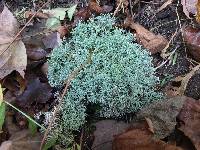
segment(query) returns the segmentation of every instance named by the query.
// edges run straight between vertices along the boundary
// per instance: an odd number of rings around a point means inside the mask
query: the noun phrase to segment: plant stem
[[[11,107],[19,112],[23,115],[28,119],[34,123],[41,128],[45,130],[46,130],[46,128],[38,123],[29,116],[23,112],[13,105],[6,101],[4,101],[5,103]]]

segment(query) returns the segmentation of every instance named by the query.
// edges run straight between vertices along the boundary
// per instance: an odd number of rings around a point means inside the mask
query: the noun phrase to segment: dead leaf
[[[106,5],[102,6],[102,7],[98,5],[97,1],[90,1],[89,4],[89,6],[88,6],[91,12],[99,14],[104,13],[108,13],[112,11],[113,9],[113,7],[111,6]]]
[[[152,134],[148,129],[147,125],[145,123],[141,123],[136,126],[133,127],[127,131],[123,133],[118,135],[114,138],[112,150],[182,150],[182,149],[173,145],[168,144],[160,140],[153,138]]]
[[[198,0],[181,0],[181,3],[183,7],[183,11],[188,18],[190,18],[190,16],[188,15],[192,14],[196,14],[197,12],[197,10],[196,5]]]
[[[136,31],[136,36],[138,43],[142,44],[143,46],[151,52],[151,54],[154,54],[161,51],[161,50],[165,48],[168,43],[168,42],[164,37],[160,35],[156,35],[153,33],[149,31],[142,26],[136,23],[134,23],[132,19],[128,17],[128,19],[127,17],[124,23],[125,27],[129,27],[134,30]]]
[[[154,129],[154,136],[157,138],[161,139],[166,137],[171,133],[172,133],[175,128],[176,122],[176,118],[180,111],[184,102],[186,99],[186,97],[182,96],[183,97],[179,96],[175,97],[163,100],[158,102],[154,102],[151,104],[147,106],[140,111],[138,112],[137,117],[140,119],[149,118],[151,121],[153,125],[152,125]]]
[[[151,120],[152,119],[150,119],[146,117],[145,118],[145,119],[149,127],[148,130],[152,132],[153,133],[154,133],[154,129],[153,124]]]
[[[37,12],[27,11],[24,13],[25,18],[30,18],[36,13],[35,17],[38,18],[44,19],[48,19],[49,17],[50,16],[46,13],[40,12],[35,13]]]
[[[58,46],[59,46],[62,41],[61,38],[60,33],[56,32],[52,32],[54,33],[47,33],[45,37],[41,39],[43,40],[42,41],[46,49],[53,49]]]
[[[112,148],[112,141],[114,137],[113,136],[118,134],[124,132],[126,128],[128,128],[130,125],[123,122],[122,121],[118,122],[114,120],[104,120],[100,121],[95,124],[96,128],[96,131],[94,133],[95,139],[93,143],[92,149],[97,150],[111,150]]]
[[[90,7],[84,7],[86,8],[81,8],[77,13],[76,11],[74,18],[74,22],[72,24],[73,27],[75,27],[77,23],[81,20],[83,20],[83,21],[88,19],[88,17],[89,19],[92,14],[89,8]]]
[[[41,140],[42,138],[40,134],[38,133],[34,136],[33,137],[29,130],[21,130],[12,122],[13,118],[10,116],[9,115],[6,119],[6,125],[8,128],[9,132],[11,136],[8,141],[3,142],[1,146],[0,145],[0,150],[6,150],[2,148],[10,148],[7,150],[38,150],[40,146]]]
[[[7,50],[7,46],[8,48],[10,41],[11,43],[18,30],[19,30],[19,26],[16,19],[14,18],[13,14],[9,11],[7,7],[5,5],[4,9],[0,15],[0,79],[4,78],[5,76],[9,74],[13,71],[15,70],[19,72],[22,77],[24,76],[24,70],[26,69],[27,61],[26,50],[23,42],[21,40],[13,42]]]
[[[179,129],[184,132],[185,135],[189,137],[192,142],[195,146],[197,150],[200,149],[200,136],[199,138],[200,132],[200,100],[195,100],[191,98],[188,98],[185,102],[181,111],[179,115],[178,114],[178,119],[183,122],[182,123]]]
[[[33,45],[26,45],[27,51],[27,55],[29,59],[37,61],[38,60],[42,59],[46,57],[48,53],[43,49],[39,47],[36,46],[36,47]]]
[[[51,95],[51,91],[52,89],[48,83],[41,83],[39,79],[37,78],[29,82],[28,86],[27,84],[27,89],[20,95],[16,98],[16,102],[17,102],[19,106],[24,107],[30,107],[33,102],[40,103],[44,103],[50,99]]]
[[[200,30],[198,28],[194,28],[189,26],[187,28],[186,26],[183,30],[183,36],[188,48],[188,52],[196,61],[200,61],[200,37],[199,39]]]
[[[195,6],[196,6],[197,11],[196,20],[199,24],[200,22],[200,0],[195,0],[197,1]]]

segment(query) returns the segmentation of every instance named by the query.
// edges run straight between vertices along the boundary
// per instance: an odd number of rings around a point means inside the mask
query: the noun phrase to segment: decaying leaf
[[[173,97],[159,102],[155,102],[147,106],[140,111],[137,116],[140,119],[148,118],[151,119],[153,125],[154,131],[154,135],[155,137],[160,139],[164,138],[170,134],[171,133],[172,133],[175,128],[176,122],[176,118],[180,111],[186,99],[186,97],[182,96],[176,96],[178,97]]]
[[[8,141],[3,142],[1,146],[0,145],[0,150],[6,150],[2,148],[10,148],[7,150],[39,150],[40,145],[41,141],[41,135],[38,133],[34,136],[33,137],[29,130],[20,130],[12,121],[13,118],[11,117],[7,117],[6,120],[6,125],[8,128],[9,132],[11,136]]]
[[[24,71],[26,68],[27,62],[26,49],[23,42],[21,40],[13,42],[8,49],[9,44],[12,42],[12,41],[17,32],[18,32],[19,28],[17,21],[14,17],[12,13],[10,12],[6,6],[5,5],[4,9],[0,15],[0,79],[4,78],[5,76],[9,74],[13,71],[15,70],[19,72],[21,76],[24,76]]]
[[[95,1],[90,1],[89,4],[89,6],[88,6],[91,12],[93,12],[99,14],[104,13],[108,13],[112,11],[113,7],[112,6],[108,6],[106,5],[102,6],[102,7],[98,5],[97,1],[93,0]]]
[[[195,100],[191,98],[188,98],[185,102],[181,111],[179,115],[178,114],[178,119],[183,122],[182,123],[179,129],[184,132],[185,135],[188,136],[195,146],[197,150],[200,149],[200,127],[200,100]]]
[[[194,28],[189,26],[187,28],[186,26],[183,30],[183,36],[188,48],[188,51],[187,51],[196,61],[200,61],[200,37],[199,39],[200,30],[198,28]]]
[[[196,5],[198,0],[181,0],[181,3],[183,7],[183,11],[188,18],[190,18],[190,16],[188,15],[192,14],[196,14],[197,12]]]
[[[112,141],[114,137],[114,135],[116,135],[125,131],[130,125],[123,122],[118,122],[114,120],[103,120],[101,121],[100,121],[95,124],[96,128],[96,131],[94,133],[95,139],[93,143],[92,149],[99,150],[111,150],[112,148]]]
[[[182,149],[173,145],[168,144],[160,140],[153,138],[152,133],[146,128],[148,128],[146,124],[141,122],[141,123],[132,127],[132,128],[125,132],[116,136],[114,139],[113,143],[113,147],[112,150],[182,150]]]
[[[47,53],[45,50],[39,47],[35,47],[34,45],[28,45],[26,46],[27,50],[27,55],[29,59],[34,60],[36,61],[41,59],[45,57],[46,57]]]
[[[42,41],[46,49],[53,49],[61,44],[62,40],[61,39],[60,33],[56,32],[52,32],[54,33],[47,33],[45,37],[41,39],[43,40]]]
[[[44,103],[49,100],[49,99],[51,96],[51,90],[52,90],[49,84],[47,83],[41,83],[39,79],[37,78],[31,81],[30,82],[27,86],[27,88],[22,94],[18,96],[16,100],[18,104],[22,107],[30,107],[30,105],[34,102],[40,103]]]
[[[161,51],[161,50],[165,48],[165,47],[168,43],[168,42],[164,37],[160,35],[156,35],[153,33],[149,31],[142,26],[138,24],[133,22],[131,18],[128,17],[125,21],[124,23],[126,27],[130,27],[132,29],[136,31],[136,36],[138,43],[140,43],[147,49],[152,53],[150,54],[154,54]]]

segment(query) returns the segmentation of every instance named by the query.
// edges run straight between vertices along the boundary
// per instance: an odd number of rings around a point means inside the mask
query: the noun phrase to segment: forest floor
[[[44,132],[41,132],[41,124],[45,122],[40,112],[47,112],[58,104],[53,96],[57,89],[52,88],[48,83],[47,74],[48,67],[47,60],[52,50],[65,38],[70,37],[70,32],[80,20],[86,21],[93,15],[97,16],[101,14],[105,14],[110,13],[117,18],[117,26],[133,33],[136,37],[137,42],[150,51],[153,60],[153,64],[156,69],[156,74],[160,79],[159,90],[166,94],[167,100],[157,105],[154,105],[139,112],[144,119],[136,122],[133,118],[135,114],[129,114],[124,118],[116,120],[101,118],[95,118],[91,120],[81,128],[79,132],[75,132],[75,143],[68,149],[77,150],[107,150],[111,149],[116,150],[182,150],[200,150],[200,63],[200,47],[199,43],[200,27],[200,2],[197,0],[54,0],[50,1],[26,0],[0,0],[0,77],[1,81],[0,118],[0,150],[39,150],[45,143],[47,137]],[[46,149],[64,149],[64,146],[51,142]],[[30,117],[40,124],[38,125],[30,119]],[[7,107],[3,107],[4,102]],[[54,27],[48,28],[53,25]]]

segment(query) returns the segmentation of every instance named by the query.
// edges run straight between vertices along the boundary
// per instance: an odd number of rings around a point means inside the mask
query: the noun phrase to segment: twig
[[[13,40],[12,40],[8,46],[0,55],[1,55],[8,50],[13,43],[14,41],[15,43],[15,41],[25,28],[26,28],[36,15],[37,13],[41,11],[43,7],[45,7],[49,2],[50,4],[51,0],[49,0],[41,6],[38,10],[38,11],[33,14],[32,16],[24,26],[16,35]]]
[[[82,129],[80,140],[80,150],[83,150],[83,143],[84,131],[84,126]]]
[[[72,80],[76,77],[76,75],[89,63],[89,59],[85,64],[83,64],[77,69],[72,72],[69,76],[65,83],[65,87],[62,93],[61,98],[57,107],[56,108],[52,118],[48,126],[47,130],[46,130],[44,135],[40,146],[40,150],[42,150],[42,148],[47,137],[49,132],[52,125],[55,120],[55,118],[60,109],[60,108],[62,104],[62,100],[63,102],[64,97],[67,92]]]

